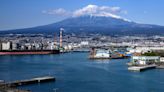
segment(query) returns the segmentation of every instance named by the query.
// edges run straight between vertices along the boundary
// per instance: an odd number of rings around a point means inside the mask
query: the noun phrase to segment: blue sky
[[[141,23],[152,24],[164,25],[164,4],[164,0],[0,0],[0,30],[16,29],[23,28],[33,27],[36,26],[50,24],[61,20],[68,17],[72,16],[74,12],[87,8],[88,5],[93,5],[97,7],[99,7],[99,12],[103,6],[109,7],[108,8],[110,13],[114,13],[114,14],[133,21]],[[117,7],[117,11],[115,12],[111,11]],[[62,16],[59,15],[61,14]]]

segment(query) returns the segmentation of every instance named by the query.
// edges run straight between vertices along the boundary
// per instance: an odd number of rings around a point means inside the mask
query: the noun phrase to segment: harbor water
[[[88,59],[88,53],[74,52],[70,53],[66,53],[53,55],[29,55],[7,56],[0,56],[0,80],[11,81],[17,80],[26,79],[48,75],[54,76],[57,80],[54,82],[50,82],[41,84],[36,84],[18,87],[21,89],[30,90],[33,92],[163,92],[164,88],[164,70],[162,69],[154,69],[141,72],[134,72],[128,71],[128,67],[127,67],[126,63],[130,61],[130,59],[126,59],[104,60],[92,60]]]

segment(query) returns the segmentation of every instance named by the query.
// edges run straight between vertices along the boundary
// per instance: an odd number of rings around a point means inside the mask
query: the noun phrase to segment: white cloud
[[[78,16],[87,15],[91,15],[97,13],[98,6],[94,5],[89,5],[81,9],[79,9],[73,12],[73,16]]]
[[[66,10],[62,8],[58,8],[60,9],[49,10],[45,10],[41,12],[43,13],[57,16],[69,16],[70,14],[71,13]]]
[[[73,15],[74,17],[86,15],[101,16],[111,17],[118,18],[122,18],[119,16],[115,14],[118,14],[122,12],[122,11],[120,7],[116,7],[102,6],[93,5],[89,5],[85,7],[84,7],[73,12]]]
[[[115,7],[103,6],[91,5],[87,5],[87,6],[77,10],[73,12],[73,16],[76,17],[85,15],[98,16],[112,17],[117,18],[121,18],[121,16],[117,15],[123,13],[123,14],[127,14],[127,11],[123,11],[120,7]]]
[[[71,12],[66,10],[62,8],[52,10],[44,11],[43,12],[43,13],[50,14],[58,16],[70,16],[75,17],[87,15],[94,16],[101,16],[110,17],[117,18],[122,19],[120,18],[124,19],[120,16],[118,15],[121,14],[127,14],[127,11],[123,10],[119,7],[114,7],[104,6],[100,6],[89,4],[91,5],[88,5],[80,9],[75,10]]]

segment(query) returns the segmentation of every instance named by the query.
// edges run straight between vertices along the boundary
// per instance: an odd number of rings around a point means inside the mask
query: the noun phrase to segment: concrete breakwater
[[[20,86],[33,84],[47,82],[55,81],[55,77],[49,76],[43,76],[45,77],[40,77],[29,79],[21,80],[17,80],[12,82],[8,82],[0,83],[0,92],[10,92],[12,89],[12,92],[31,92],[28,90],[20,90],[15,88],[18,86]]]

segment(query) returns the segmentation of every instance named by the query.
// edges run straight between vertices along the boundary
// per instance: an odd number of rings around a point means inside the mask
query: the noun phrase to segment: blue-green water
[[[57,88],[57,92],[163,92],[164,88],[164,70],[160,69],[149,70],[142,72],[131,72],[127,70],[126,62],[130,61],[128,60],[130,59],[123,59],[109,60],[103,61],[101,60],[97,61],[89,60],[88,57],[88,53],[64,53],[66,54],[54,55],[35,55],[13,56],[0,56],[0,80],[5,80],[10,81],[23,79],[27,79],[40,76],[49,75],[49,74],[55,76],[57,80],[54,82],[33,85],[23,86],[19,88],[24,89],[29,89],[33,91],[34,92],[56,92],[53,90]]]

